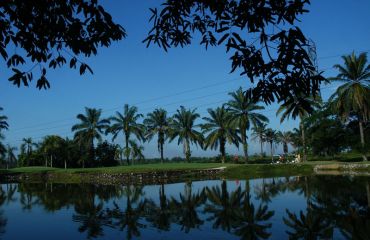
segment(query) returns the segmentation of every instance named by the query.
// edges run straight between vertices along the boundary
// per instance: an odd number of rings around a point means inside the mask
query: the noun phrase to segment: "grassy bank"
[[[53,176],[53,179],[59,182],[81,182],[85,177],[103,174],[108,175],[138,173],[156,173],[177,171],[187,171],[187,176],[182,172],[182,177],[191,177],[191,173],[189,176],[189,171],[194,171],[224,167],[224,170],[217,174],[220,178],[233,179],[259,178],[266,177],[278,177],[304,175],[309,175],[314,173],[314,168],[317,166],[324,166],[324,168],[329,170],[335,166],[335,170],[347,169],[343,167],[351,163],[327,161],[313,161],[315,162],[310,162],[295,164],[232,164],[210,163],[176,163],[154,164],[146,164],[130,166],[105,167],[101,168],[69,169],[65,170],[65,169],[41,167],[27,167],[10,169],[1,171],[0,175],[11,174],[20,174],[27,175],[27,179],[34,180],[42,179],[40,177],[50,174]],[[357,168],[361,171],[370,172],[370,167],[366,167],[364,168]],[[356,165],[361,166],[365,162],[357,162]]]

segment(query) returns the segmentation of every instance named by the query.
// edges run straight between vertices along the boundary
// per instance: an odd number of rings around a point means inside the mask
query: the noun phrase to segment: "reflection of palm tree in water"
[[[191,182],[186,182],[184,192],[182,195],[180,192],[180,199],[179,201],[172,197],[171,202],[170,200],[171,209],[173,209],[173,214],[178,218],[174,221],[180,225],[181,225],[181,230],[183,230],[187,233],[193,228],[199,228],[199,226],[203,224],[204,221],[200,219],[197,212],[197,208],[202,205],[206,201],[204,191],[203,189],[200,193],[199,191],[195,194],[192,193],[192,186]]]
[[[107,214],[113,221],[112,223],[114,227],[118,227],[120,231],[126,230],[127,234],[126,238],[130,239],[134,236],[140,236],[140,229],[147,226],[139,221],[141,217],[144,213],[146,204],[146,201],[139,200],[143,194],[143,187],[130,186],[126,186],[123,193],[126,197],[126,206],[124,210],[115,202],[113,203],[115,208],[111,209],[107,209]]]
[[[15,185],[11,184],[7,184],[7,188],[6,191],[4,191],[2,186],[0,186],[0,207],[3,206],[4,203],[8,203],[7,204],[16,200],[13,196],[17,189]],[[1,208],[0,213],[0,234],[4,234],[5,232],[5,228],[7,223],[7,219],[4,215],[4,212]]]
[[[314,205],[308,201],[307,211],[305,215],[302,210],[298,216],[286,209],[286,211],[288,218],[283,217],[283,221],[286,225],[292,229],[292,231],[286,231],[290,239],[308,239],[306,240],[315,239],[332,239],[333,235],[333,226],[330,221],[323,216],[320,212],[316,210]]]
[[[220,227],[228,232],[229,232],[236,221],[236,216],[241,206],[242,194],[240,186],[234,191],[229,193],[227,189],[227,184],[224,179],[221,184],[221,189],[219,186],[213,187],[210,190],[207,186],[206,190],[206,194],[210,203],[206,204],[205,208],[205,212],[211,213],[213,215],[206,220],[214,221],[213,228],[218,228]]]
[[[155,228],[165,231],[169,231],[172,219],[172,212],[169,205],[169,202],[165,194],[164,184],[161,184],[159,191],[159,206],[156,205],[153,200],[149,199],[148,201],[147,199],[148,204],[147,221],[151,222]]]
[[[111,226],[110,220],[105,213],[103,209],[103,203],[100,201],[97,205],[95,202],[95,193],[91,193],[87,198],[81,198],[81,202],[76,203],[75,208],[75,213],[72,217],[74,222],[80,223],[78,230],[79,232],[83,232],[87,231],[87,239],[98,237],[104,235],[103,230],[103,226]]]
[[[254,205],[251,201],[249,180],[246,180],[246,189],[243,195],[242,206],[237,212],[237,221],[236,221],[234,234],[238,236],[242,239],[267,239],[272,235],[267,230],[271,227],[271,223],[266,222],[274,215],[274,211],[269,211],[267,205],[259,205],[258,209],[255,209]]]

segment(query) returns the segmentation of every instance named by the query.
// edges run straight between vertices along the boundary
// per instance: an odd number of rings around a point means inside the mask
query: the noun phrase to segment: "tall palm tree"
[[[292,132],[288,131],[287,132],[283,132],[279,131],[277,134],[278,141],[283,144],[283,150],[285,155],[287,155],[289,151],[288,150],[288,143],[289,145],[292,141]]]
[[[222,163],[225,163],[226,150],[225,149],[226,142],[232,144],[239,145],[239,138],[237,132],[232,123],[233,117],[230,112],[227,111],[224,106],[214,109],[208,109],[208,114],[209,112],[210,117],[205,117],[203,118],[207,123],[200,125],[203,130],[203,134],[208,134],[204,140],[205,148],[217,149],[219,147],[220,152],[222,161]]]
[[[347,120],[351,114],[355,114],[357,116],[359,124],[361,146],[363,150],[363,160],[367,161],[365,149],[365,142],[363,124],[370,119],[370,64],[367,64],[367,56],[365,52],[357,56],[353,53],[350,55],[341,57],[344,61],[344,65],[337,64],[333,66],[338,69],[339,73],[336,77],[330,78],[328,80],[343,82],[344,84],[337,88],[336,92],[329,98],[329,102],[331,102],[334,109],[343,120]]]
[[[254,140],[258,139],[258,140],[260,144],[261,158],[263,155],[263,144],[265,141],[265,133],[267,128],[267,124],[263,124],[257,125],[252,128],[252,135]]]
[[[307,156],[306,141],[304,125],[303,120],[313,112],[315,108],[319,107],[321,100],[317,93],[315,96],[305,97],[307,96],[296,96],[289,99],[281,105],[277,111],[276,115],[281,115],[280,123],[287,119],[291,116],[295,120],[298,116],[300,120],[300,126],[303,149],[303,160],[305,161],[307,160]]]
[[[265,141],[269,143],[270,145],[271,159],[273,162],[273,145],[277,140],[277,135],[276,131],[270,128],[266,130],[265,135]]]
[[[255,127],[264,123],[268,123],[269,121],[267,117],[260,113],[256,113],[255,111],[264,109],[264,107],[259,105],[255,103],[245,96],[244,92],[243,92],[242,88],[237,89],[239,90],[228,94],[233,98],[227,103],[228,109],[231,113],[233,117],[233,121],[238,127],[240,132],[241,138],[241,143],[243,144],[243,148],[246,164],[248,160],[248,151],[247,134],[247,130],[249,130],[251,123]]]
[[[85,114],[78,114],[77,117],[81,122],[72,126],[72,131],[75,132],[75,138],[87,144],[90,153],[90,157],[93,158],[94,140],[102,141],[102,135],[109,126],[109,120],[105,119],[101,119],[101,115],[102,111],[101,109],[89,108],[85,107]],[[84,160],[83,162],[83,168],[84,166]]]
[[[161,162],[162,164],[164,159],[163,148],[164,143],[168,135],[169,129],[169,121],[167,117],[167,113],[166,110],[159,108],[161,109],[156,109],[151,113],[147,114],[147,118],[143,121],[146,127],[147,132],[145,137],[150,141],[153,137],[155,135],[157,135],[157,139],[158,151],[160,152]]]
[[[185,156],[187,162],[190,162],[191,153],[190,148],[190,144],[201,145],[202,147],[203,137],[201,133],[195,129],[199,126],[195,124],[195,120],[201,116],[197,112],[196,114],[196,109],[192,110],[189,110],[182,106],[181,106],[174,115],[171,121],[170,126],[170,142],[177,138],[178,138],[178,144],[183,143],[183,149]]]
[[[0,133],[2,129],[3,129],[7,130],[9,126],[7,122],[8,119],[7,116],[3,115],[0,115]],[[4,108],[0,107],[0,111],[3,111],[3,109]]]
[[[115,116],[111,117],[110,120],[112,124],[107,131],[113,134],[113,141],[117,137],[120,132],[122,132],[124,136],[125,144],[125,148],[129,150],[129,142],[131,134],[135,135],[138,140],[145,140],[143,135],[144,131],[144,125],[137,122],[144,115],[136,113],[138,112],[138,108],[134,106],[130,106],[127,104],[125,104],[123,110],[123,114],[117,111]],[[130,163],[129,158],[129,154],[124,154],[126,155],[126,159],[128,166]]]

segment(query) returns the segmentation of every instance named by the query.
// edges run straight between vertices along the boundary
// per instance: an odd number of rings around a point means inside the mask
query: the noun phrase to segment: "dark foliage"
[[[294,99],[298,96],[308,96],[317,94],[320,82],[324,79],[313,64],[314,60],[308,52],[309,42],[296,24],[299,20],[298,17],[308,11],[309,0],[300,0],[288,1],[282,0],[272,1],[246,0],[238,1],[234,0],[228,1],[174,0],[166,0],[160,8],[150,9],[152,13],[150,20],[153,26],[144,42],[148,45],[154,43],[166,50],[171,47],[190,45],[194,36],[201,36],[200,44],[207,48],[211,46],[224,45],[227,52],[232,53],[231,60],[231,73],[240,69],[240,74],[248,77],[251,82],[257,82],[256,87],[247,91],[247,96],[256,100],[261,99],[266,103],[277,101],[285,102]],[[299,101],[305,101],[304,97]],[[308,107],[308,104],[301,104]]]
[[[34,78],[38,78],[36,84],[37,88],[49,88],[50,84],[46,76],[48,68],[58,68],[67,64],[70,68],[78,68],[81,75],[88,71],[93,74],[92,69],[85,63],[79,60],[79,56],[89,57],[96,54],[99,46],[108,47],[112,41],[116,41],[120,40],[126,36],[125,30],[113,21],[111,15],[105,11],[103,7],[99,5],[97,0],[65,0],[67,1],[53,0],[23,1],[16,0],[4,0],[0,2],[0,54],[6,62],[8,68],[12,69],[13,75],[8,79],[15,85],[19,86],[23,85],[27,87]],[[40,69],[39,77],[34,77],[33,73],[35,69]],[[14,50],[19,48],[23,50],[17,52]],[[20,65],[26,65],[22,69]],[[30,68],[25,71],[26,66]]]
[[[117,150],[116,145],[110,144],[106,141],[105,141],[102,143],[98,144],[95,150],[96,163],[95,164],[99,166],[115,166],[119,164],[118,161],[115,160],[115,156],[116,150]]]

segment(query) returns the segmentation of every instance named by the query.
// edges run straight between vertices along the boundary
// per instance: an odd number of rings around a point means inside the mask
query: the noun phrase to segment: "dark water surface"
[[[364,177],[330,176],[277,178],[235,181],[203,181],[161,185],[135,186],[126,186],[122,185],[110,186],[86,184],[24,184],[2,184],[0,195],[0,239],[84,239],[88,238],[111,239],[271,239],[354,239],[370,239],[370,178]]]

